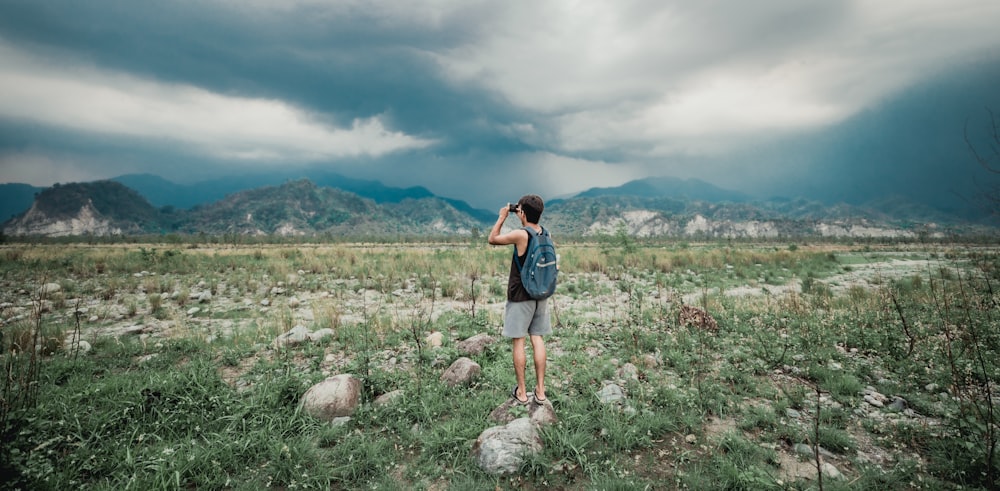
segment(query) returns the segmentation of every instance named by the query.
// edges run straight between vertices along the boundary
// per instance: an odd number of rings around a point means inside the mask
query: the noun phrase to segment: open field
[[[510,345],[500,335],[510,250],[480,244],[130,245],[5,245],[0,248],[0,312],[4,367],[0,472],[12,488],[195,489],[996,489],[1000,484],[997,430],[1000,369],[999,248],[988,246],[925,244],[867,245],[820,244],[638,243],[623,241],[560,244],[560,285],[552,301],[555,332],[548,340],[548,391],[558,422],[541,426],[542,450],[525,458],[517,474],[491,475],[472,458],[473,441],[494,422],[490,413],[507,400],[513,380]],[[333,424],[310,417],[299,405],[305,390],[330,376],[350,373],[363,381],[361,404],[349,419]],[[470,384],[452,387],[439,378],[462,355],[476,361],[482,372]],[[678,321],[684,304],[705,309],[719,325],[715,330]],[[329,336],[282,347],[278,337],[297,327]],[[483,332],[495,340],[479,353],[464,352],[460,342]],[[619,388],[622,398],[606,398],[610,386]],[[389,393],[400,396],[385,404],[374,401]]]

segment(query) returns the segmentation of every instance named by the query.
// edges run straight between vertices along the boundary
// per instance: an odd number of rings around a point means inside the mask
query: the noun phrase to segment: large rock
[[[311,387],[302,397],[301,406],[306,413],[318,419],[326,421],[332,421],[336,418],[352,415],[360,403],[362,384],[360,380],[349,374],[340,374],[328,378]]]
[[[428,347],[433,348],[438,348],[442,346],[443,342],[443,333],[435,331],[431,333],[425,338],[425,342]]]
[[[290,347],[299,345],[311,340],[311,331],[307,328],[301,325],[297,325],[290,330],[278,336],[273,342],[273,347],[276,349],[280,349],[286,347]]]
[[[618,385],[605,380],[605,382],[601,390],[597,392],[596,396],[600,402],[605,404],[618,403],[623,403],[626,397],[624,390]]]
[[[481,372],[480,366],[472,360],[466,357],[461,357],[451,364],[445,372],[441,375],[441,380],[450,386],[467,385],[475,378],[479,376]]]
[[[526,458],[542,450],[542,442],[535,424],[528,418],[518,418],[502,426],[494,426],[483,431],[473,445],[472,453],[478,464],[485,472],[492,474],[501,474],[517,472]]]
[[[531,398],[527,406],[527,413],[530,420],[537,425],[553,424],[558,421],[552,403],[547,399],[541,402]],[[508,423],[520,417],[523,417],[524,412],[518,408],[525,405],[516,401],[512,398],[507,398],[509,399],[491,412],[489,418],[494,421],[501,423]]]
[[[469,354],[480,354],[484,351],[486,347],[495,342],[495,339],[491,336],[484,333],[480,333],[458,343],[456,346],[459,351]]]
[[[46,283],[39,288],[39,292],[44,295],[48,295],[60,292],[62,289],[60,283]]]

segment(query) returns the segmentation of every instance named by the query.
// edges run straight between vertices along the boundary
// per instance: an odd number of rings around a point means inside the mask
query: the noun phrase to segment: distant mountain
[[[388,236],[401,234],[412,235],[470,233],[473,227],[481,226],[477,220],[457,210],[441,199],[430,197],[415,199],[407,198],[398,203],[380,204],[351,192],[329,187],[320,187],[308,180],[303,179],[282,184],[238,192],[212,204],[194,208],[178,228],[178,232],[219,234],[280,235]]]
[[[34,200],[35,194],[42,191],[44,188],[18,183],[10,183],[6,184],[0,184],[0,221],[6,221],[12,217],[22,213],[29,208]]]
[[[6,223],[3,230],[5,235],[65,236],[70,235],[123,235],[158,232],[162,230],[163,220],[159,211],[134,190],[114,181],[96,181],[85,183],[57,184],[40,192],[29,209]]]
[[[120,176],[113,179],[134,189],[147,198],[154,206],[187,209],[200,205],[216,202],[231,194],[258,188],[278,185],[299,179],[307,179],[321,187],[337,188],[383,204],[438,197],[422,186],[399,188],[387,186],[378,181],[349,178],[335,173],[319,170],[305,172],[301,177],[290,179],[287,174],[269,173],[252,174],[219,178],[187,185],[175,183],[154,175],[146,174],[133,174]],[[457,209],[483,220],[487,220],[494,215],[490,212],[475,209],[463,201],[446,198],[441,198]]]
[[[342,189],[321,186],[304,179],[236,192],[214,202],[195,206],[189,210],[154,206],[134,190],[114,180],[58,185],[40,192],[29,210],[4,224],[5,236],[126,235],[174,233],[186,234],[325,237],[336,238],[467,235],[490,226],[493,216],[484,221],[438,197],[403,198],[398,203],[382,203]],[[605,195],[576,197],[548,202],[542,222],[559,236],[598,236],[622,233],[639,237],[746,238],[844,237],[890,238],[946,238],[955,235],[997,235],[997,229],[975,225],[900,197],[888,197],[867,207],[842,203],[831,205],[801,198],[717,202],[664,193],[663,189],[676,189],[677,182],[641,182],[625,188],[644,195],[613,194],[625,192],[620,187]],[[702,190],[701,196],[721,196],[714,190],[695,182],[693,188]]]
[[[720,188],[709,183],[698,179],[683,179],[671,177],[651,177],[630,181],[618,187],[592,188],[576,195],[576,197],[621,196],[647,197],[651,198],[664,197],[679,199],[715,202],[744,202],[751,198],[744,193]]]
[[[746,238],[844,237],[869,238],[944,238],[954,236],[977,235],[997,236],[997,229],[969,223],[961,219],[938,212],[927,216],[925,208],[898,200],[893,211],[901,215],[893,215],[871,207],[843,204],[829,205],[800,198],[717,203],[665,197],[651,197],[606,195],[594,197],[581,197],[557,201],[546,207],[542,222],[559,236],[595,236],[620,233],[640,237]]]

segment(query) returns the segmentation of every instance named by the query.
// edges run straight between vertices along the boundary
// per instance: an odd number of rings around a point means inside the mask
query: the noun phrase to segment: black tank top
[[[518,302],[533,300],[527,292],[522,283],[520,272],[514,259],[512,254],[511,264],[507,289],[507,301]],[[524,254],[517,257],[518,262],[519,260],[522,265],[526,259],[534,233],[528,232],[529,239]]]

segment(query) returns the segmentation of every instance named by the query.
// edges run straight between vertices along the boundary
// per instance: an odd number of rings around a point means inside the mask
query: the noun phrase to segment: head
[[[531,194],[521,197],[518,202],[518,205],[523,212],[527,222],[537,224],[539,221],[544,208],[544,202],[540,196]]]

